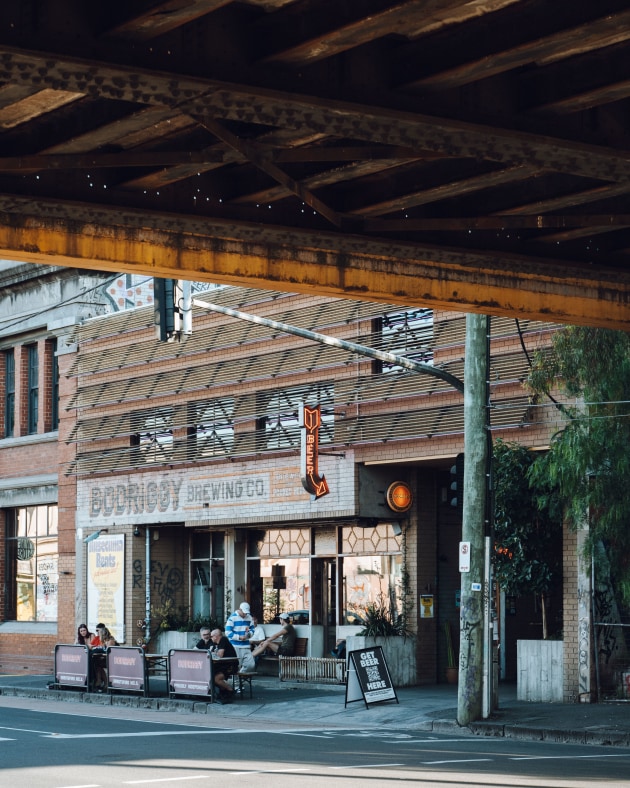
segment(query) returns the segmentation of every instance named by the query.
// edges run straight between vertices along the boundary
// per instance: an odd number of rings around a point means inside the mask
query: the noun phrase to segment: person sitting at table
[[[105,654],[106,647],[117,644],[108,628],[103,623],[99,623],[96,628],[97,633],[94,637],[91,642],[92,657],[94,670],[94,687],[98,692],[102,692],[107,686],[107,676]]]
[[[75,641],[75,645],[82,645],[91,648],[91,642],[94,637],[94,634],[90,632],[86,624],[80,624],[77,630],[77,635]]]
[[[92,637],[90,644],[90,648],[103,648],[103,644],[104,642],[101,636],[102,632],[107,629],[104,623],[98,623],[96,627],[96,633]]]
[[[253,649],[260,645],[266,638],[265,632],[261,624],[259,624],[259,620],[257,616],[253,614],[252,618],[254,626],[254,630],[251,635],[250,640],[250,645],[252,649]]]
[[[286,612],[279,615],[280,620],[284,624],[282,628],[273,635],[267,638],[256,648],[251,652],[255,658],[269,651],[273,655],[293,656],[295,651],[295,645],[297,637],[296,630],[290,622],[290,615]],[[280,637],[281,642],[277,642]]]
[[[194,648],[200,650],[208,650],[213,647],[213,643],[211,639],[211,629],[208,627],[202,627],[200,630],[200,640],[195,644]]]
[[[211,653],[213,659],[220,660],[234,660],[223,663],[219,668],[214,670],[214,682],[220,693],[220,700],[223,702],[231,702],[234,694],[234,690],[227,680],[238,670],[238,657],[235,649],[221,629],[213,629],[210,634],[212,642]]]

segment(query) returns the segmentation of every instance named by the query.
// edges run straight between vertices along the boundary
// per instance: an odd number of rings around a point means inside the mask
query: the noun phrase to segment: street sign
[[[460,573],[466,572],[470,572],[470,552],[471,542],[459,542],[459,569]]]

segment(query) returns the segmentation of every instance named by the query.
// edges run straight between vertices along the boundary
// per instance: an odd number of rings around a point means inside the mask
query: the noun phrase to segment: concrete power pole
[[[461,573],[460,643],[457,722],[463,726],[481,718],[483,698],[484,645],[484,583],[484,552],[486,481],[488,447],[486,425],[487,337],[487,319],[484,315],[468,314],[466,320],[465,362],[464,377],[464,458],[462,543],[469,545],[470,569]]]

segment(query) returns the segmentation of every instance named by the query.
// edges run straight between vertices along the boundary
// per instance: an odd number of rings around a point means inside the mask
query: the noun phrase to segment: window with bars
[[[3,433],[6,438],[14,436],[15,422],[15,357],[14,350],[11,349],[4,352],[4,380],[5,384],[4,389],[4,426]]]
[[[259,450],[300,447],[299,407],[301,402],[312,407],[319,405],[321,409],[321,427],[319,437],[319,444],[330,443],[334,440],[334,387],[332,381],[326,383],[308,386],[299,386],[268,392],[261,392],[258,397],[258,410],[257,429]]]
[[[189,429],[189,439],[192,450],[191,454],[196,457],[211,457],[228,455],[233,452],[234,440],[234,397],[225,397],[202,402],[197,402],[189,404],[189,421],[192,425]]]
[[[134,461],[138,464],[148,464],[169,463],[173,457],[173,408],[162,408],[155,410],[132,415],[132,431],[131,444],[133,448]]]
[[[389,313],[376,321],[376,331],[379,336],[379,347],[383,350],[401,356],[425,363],[431,363],[433,356],[433,310],[418,308]],[[380,372],[388,373],[394,370],[401,370],[396,365],[389,362],[380,362]]]

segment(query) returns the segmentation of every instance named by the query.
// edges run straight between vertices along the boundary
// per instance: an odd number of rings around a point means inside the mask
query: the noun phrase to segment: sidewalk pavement
[[[159,687],[159,679],[151,679],[151,697],[128,694],[98,694],[72,690],[47,689],[54,678],[50,675],[0,676],[0,696],[32,698],[108,706],[215,715],[222,724],[257,726],[266,721],[285,728],[322,728],[411,730],[440,733],[601,745],[630,746],[630,703],[621,701],[584,704],[529,703],[517,700],[515,685],[499,685],[499,707],[486,719],[461,728],[457,723],[457,688],[448,684],[397,689],[398,700],[366,706],[363,700],[345,704],[345,686],[282,683],[274,677],[256,676],[253,682],[253,699],[245,687],[244,695],[228,705],[209,704],[202,699],[168,698],[164,682]]]

